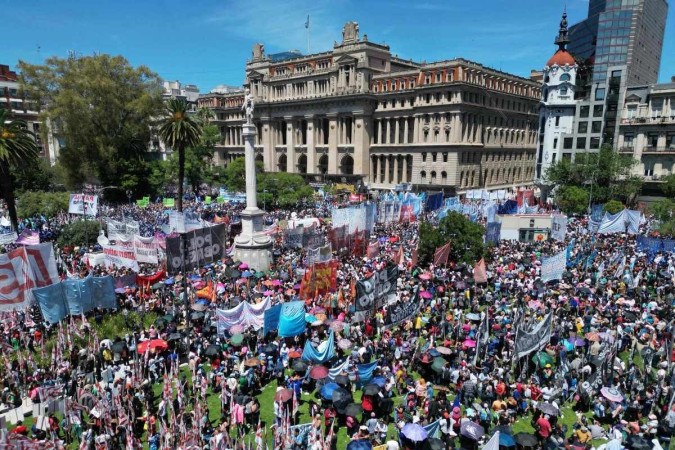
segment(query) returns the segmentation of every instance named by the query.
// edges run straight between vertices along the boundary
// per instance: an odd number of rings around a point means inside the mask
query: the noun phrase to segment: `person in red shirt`
[[[539,438],[542,442],[547,440],[551,434],[552,428],[548,419],[550,417],[547,415],[542,415],[536,422],[537,434]]]
[[[503,398],[506,392],[506,386],[503,380],[501,379],[500,379],[495,389],[495,391],[500,398]]]

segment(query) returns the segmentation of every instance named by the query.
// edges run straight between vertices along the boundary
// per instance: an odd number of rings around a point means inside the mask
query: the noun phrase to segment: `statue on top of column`
[[[242,106],[242,110],[245,111],[246,117],[246,122],[248,125],[252,125],[253,114],[254,110],[254,101],[253,96],[250,92],[250,89],[246,88],[245,91],[245,95],[244,102]]]

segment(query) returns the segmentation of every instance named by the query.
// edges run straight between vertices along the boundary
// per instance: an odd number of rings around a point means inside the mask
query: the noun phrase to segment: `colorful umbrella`
[[[352,343],[349,339],[343,338],[339,340],[337,344],[339,348],[345,350],[351,348],[353,344]]]
[[[441,355],[448,355],[452,354],[452,350],[449,348],[441,346],[435,348]]]
[[[431,274],[427,273],[421,273],[423,274],[419,275],[419,278],[426,281],[431,279]]]
[[[293,396],[293,391],[289,389],[285,388],[282,388],[276,392],[274,399],[277,401],[285,402],[290,400]]]
[[[478,441],[485,433],[484,428],[480,425],[474,422],[468,420],[461,423],[460,434],[470,439]]]
[[[249,267],[247,263],[243,263],[239,265],[239,269],[242,270],[248,269]]]
[[[469,348],[475,348],[476,346],[476,341],[470,339],[466,339],[462,344],[464,347]]]
[[[270,296],[274,295],[274,291],[268,290],[267,290],[263,292],[263,295],[266,296]]]
[[[327,367],[320,365],[318,365],[311,368],[309,376],[313,379],[316,380],[327,378],[329,371]]]
[[[601,339],[599,333],[595,332],[588,332],[590,333],[586,333],[585,338],[590,341],[593,342],[599,342]]]
[[[231,327],[230,326],[229,332],[233,335],[242,334],[244,331],[244,326],[240,324],[236,324]]]
[[[261,364],[259,360],[256,358],[250,358],[246,360],[245,359],[244,365],[247,367],[255,367],[260,365]]]
[[[320,395],[326,400],[330,400],[332,399],[332,395],[335,390],[339,388],[339,385],[335,383],[331,382],[326,384],[321,387],[320,391]]]
[[[430,299],[432,298],[432,294],[428,291],[423,291],[419,293],[419,296],[424,299]]]
[[[414,423],[408,423],[402,428],[401,433],[404,437],[410,441],[415,442],[422,442],[427,438],[428,434],[424,428],[418,424]]]
[[[344,322],[336,320],[334,320],[330,325],[330,329],[336,332],[340,332],[344,330],[345,324]]]
[[[537,352],[532,358],[532,362],[540,367],[544,367],[548,364],[553,364],[554,362],[553,358],[547,353],[545,352]]]
[[[161,339],[154,339],[152,340],[147,340],[142,342],[138,345],[137,350],[139,354],[144,354],[147,350],[158,351],[162,351],[168,349],[168,343]]]
[[[235,334],[231,337],[230,341],[232,345],[236,346],[240,346],[243,342],[244,336],[241,334]]]
[[[601,394],[607,399],[613,402],[617,403],[623,401],[623,396],[618,389],[617,389],[613,387],[603,387],[601,390]]]
[[[294,359],[299,358],[301,357],[301,353],[297,351],[294,350],[294,351],[289,352],[288,357],[290,359]]]

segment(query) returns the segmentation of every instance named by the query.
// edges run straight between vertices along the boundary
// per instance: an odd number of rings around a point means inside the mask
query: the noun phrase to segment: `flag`
[[[483,448],[482,450],[499,450],[499,443],[500,431],[497,431],[486,444]]]
[[[403,261],[404,260],[403,245],[399,246],[399,249],[394,256],[393,260],[396,265],[400,265]]]
[[[485,261],[482,257],[481,260],[477,262],[473,270],[474,281],[477,283],[487,283],[487,274]]]
[[[618,279],[622,279],[625,270],[626,262],[626,257],[624,256],[621,262],[617,268],[615,274],[614,273],[614,278]]]
[[[305,28],[308,29],[309,27],[309,15],[307,15],[307,18],[305,24]]]
[[[443,246],[436,249],[434,253],[434,257],[433,262],[435,266],[446,265],[447,263],[450,251],[451,242],[449,242]]]
[[[633,280],[633,288],[637,288],[640,284],[642,277],[643,271],[641,270]]]

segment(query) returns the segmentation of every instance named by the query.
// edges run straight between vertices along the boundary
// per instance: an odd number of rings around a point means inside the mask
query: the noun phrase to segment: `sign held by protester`
[[[96,216],[98,213],[98,196],[94,195],[72,194],[70,196],[68,214],[75,214],[91,216]]]
[[[380,307],[390,302],[395,299],[398,273],[398,267],[392,266],[377,271],[369,277],[358,281],[356,286],[357,290],[357,298],[355,306],[357,311],[362,311]]]
[[[174,275],[183,270],[183,250],[182,239],[187,239],[187,254],[185,260],[185,270],[191,270],[221,259],[225,254],[226,248],[225,235],[225,227],[222,223],[209,227],[205,227],[188,232],[176,237],[167,237],[166,241],[167,257],[167,269],[170,275]]]

